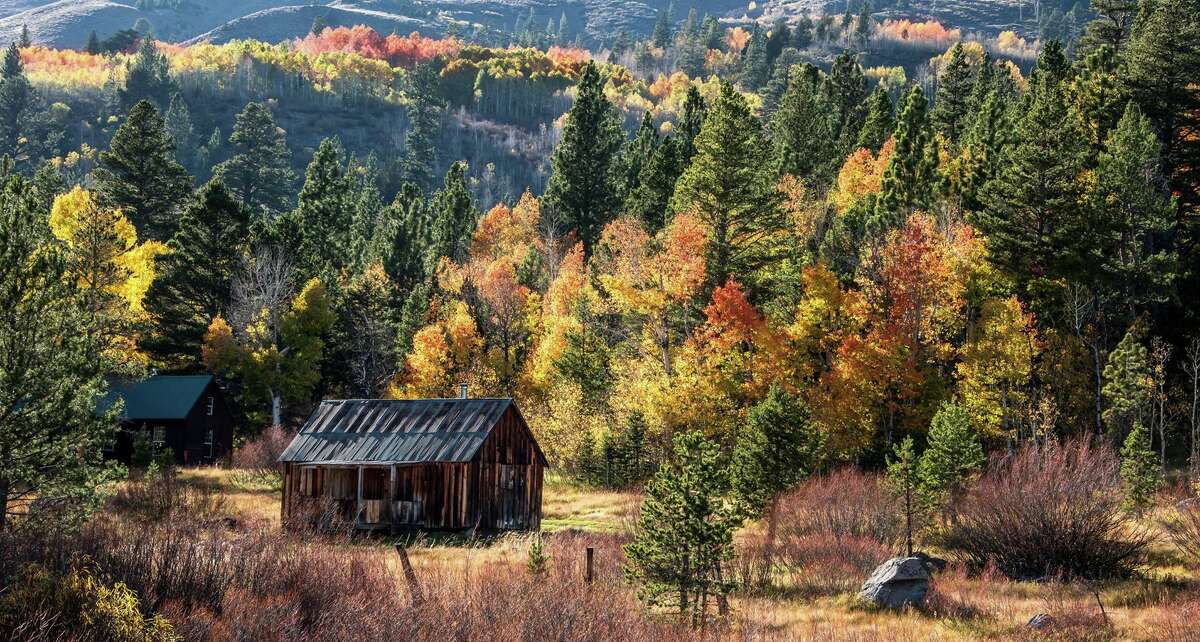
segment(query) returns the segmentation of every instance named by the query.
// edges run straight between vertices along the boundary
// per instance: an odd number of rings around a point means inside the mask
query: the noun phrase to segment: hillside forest
[[[48,48],[27,36],[7,47],[0,70],[0,287],[8,311],[0,319],[0,521],[80,523],[125,472],[99,455],[116,430],[115,414],[95,416],[95,401],[113,380],[159,373],[215,373],[238,407],[238,443],[252,442],[271,426],[297,427],[322,398],[452,398],[464,382],[473,397],[514,397],[554,470],[588,488],[669,490],[658,471],[726,476],[747,516],[769,513],[778,494],[808,475],[849,465],[927,480],[945,502],[957,484],[916,463],[922,453],[945,453],[957,476],[980,470],[986,455],[1081,438],[1122,453],[1132,504],[1140,510],[1167,474],[1200,477],[1200,54],[1200,4],[1192,0],[1091,1],[1030,34],[966,32],[935,21],[874,13],[868,1],[833,12],[743,23],[663,9],[649,36],[620,34],[586,49],[558,24],[526,25],[505,44],[319,25],[294,41],[171,44],[130,28],[76,49]]]

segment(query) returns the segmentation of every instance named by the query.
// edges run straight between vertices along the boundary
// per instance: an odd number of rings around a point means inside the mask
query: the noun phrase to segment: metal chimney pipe
[[[459,398],[464,400],[468,398],[468,383],[459,383]]]

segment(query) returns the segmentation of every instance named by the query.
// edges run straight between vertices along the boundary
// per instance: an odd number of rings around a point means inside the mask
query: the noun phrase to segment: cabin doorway
[[[527,474],[528,466],[520,465],[500,465],[500,513],[497,523],[497,527],[505,529],[522,529],[527,528]]]

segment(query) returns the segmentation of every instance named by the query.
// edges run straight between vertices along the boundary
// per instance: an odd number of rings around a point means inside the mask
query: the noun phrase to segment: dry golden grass
[[[954,568],[936,576],[930,608],[925,611],[889,612],[866,608],[854,598],[853,590],[823,595],[807,594],[787,586],[788,576],[778,575],[775,586],[757,596],[737,595],[733,601],[737,638],[748,639],[832,641],[1021,640],[1200,640],[1200,577],[1168,542],[1159,540],[1152,549],[1151,566],[1142,570],[1142,578],[1093,585],[1014,582],[992,573],[974,577]],[[467,578],[497,573],[524,574],[531,535],[512,534],[473,543],[458,537],[419,535],[407,540],[409,557],[419,576],[438,577],[450,572]],[[621,534],[641,499],[637,492],[594,491],[553,475],[548,476],[543,499],[543,522],[546,541],[570,537],[569,531]],[[234,518],[243,523],[277,525],[279,518],[279,486],[237,472],[218,469],[187,469],[180,474],[184,482],[224,494]],[[388,537],[351,540],[345,544],[376,555],[398,574],[399,560]],[[1054,614],[1063,625],[1051,634],[1030,632],[1024,625],[1033,615],[1044,612]],[[553,559],[549,563],[579,569],[585,552],[559,544],[557,554],[579,559]],[[620,573],[618,558],[597,559],[597,573]],[[761,524],[750,524],[738,541],[760,534]],[[1093,590],[1098,591],[1107,615],[1102,616]]]

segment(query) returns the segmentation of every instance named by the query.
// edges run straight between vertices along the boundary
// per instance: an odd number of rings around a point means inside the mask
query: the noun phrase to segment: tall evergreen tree
[[[647,165],[659,144],[658,132],[654,124],[652,115],[648,110],[644,115],[639,129],[632,140],[626,143],[621,155],[620,186],[620,192],[623,198],[627,199],[629,194],[637,187],[643,168]]]
[[[433,63],[421,63],[408,76],[410,103],[408,109],[410,127],[405,139],[405,155],[403,163],[403,172],[406,180],[414,183],[426,190],[432,189],[436,180],[438,166],[437,143],[440,126],[440,115],[444,105],[438,93],[438,72]]]
[[[767,52],[767,37],[761,28],[756,25],[752,31],[750,38],[744,52],[742,52],[742,67],[740,81],[743,88],[750,91],[757,91],[765,85],[770,74],[770,62]]]
[[[680,145],[680,158],[685,165],[690,162],[695,153],[695,140],[702,128],[707,109],[706,103],[696,87],[693,85],[688,88],[682,115],[676,127]]]
[[[1070,113],[1064,97],[1062,70],[1055,63],[1061,53],[1048,46],[1042,55],[1051,65],[1040,64],[1021,106],[1023,113],[1015,128],[1012,144],[1005,146],[996,175],[984,185],[980,197],[984,208],[974,216],[974,224],[988,236],[990,260],[1011,276],[1035,305],[1044,299],[1043,286],[1051,287],[1056,280],[1077,277],[1081,255],[1078,243],[1084,238],[1082,205],[1085,192],[1081,180],[1087,164],[1088,148],[1078,120]]]
[[[432,274],[438,260],[442,257],[448,257],[459,262],[463,259],[469,242],[479,218],[479,213],[472,195],[466,182],[466,165],[462,162],[457,162],[452,165],[445,178],[443,188],[432,196],[430,206],[432,219],[430,234],[430,244],[427,250],[427,273]]]
[[[901,226],[914,211],[928,209],[931,201],[934,185],[936,167],[930,162],[930,149],[931,143],[926,111],[927,102],[919,86],[914,86],[908,95],[898,121],[895,137],[895,150],[883,175],[881,192],[876,202],[871,224],[877,233]]]
[[[895,129],[895,117],[893,104],[886,90],[878,86],[871,95],[867,115],[857,141],[857,147],[869,149],[873,153],[877,153],[883,145],[892,135]]]
[[[297,200],[297,207],[279,219],[276,234],[302,281],[317,277],[324,283],[335,283],[334,277],[341,268],[348,265],[351,250],[349,238],[354,204],[352,185],[345,172],[344,149],[337,138],[326,138],[321,143],[306,170],[305,181]]]
[[[849,152],[856,141],[865,116],[864,103],[867,96],[867,81],[864,73],[855,56],[847,51],[838,55],[832,64],[829,74],[824,77],[822,85],[822,93],[828,104],[831,111],[833,134],[839,148],[839,155]]]
[[[85,51],[90,54],[95,55],[99,55],[103,51],[101,43],[95,30],[92,30],[85,45]]]
[[[117,91],[122,109],[130,109],[140,101],[147,100],[160,110],[167,107],[172,96],[178,92],[178,87],[169,74],[169,63],[165,55],[158,51],[156,46],[151,38],[143,38],[142,43],[137,53],[126,65],[125,86]]]
[[[764,399],[751,408],[747,417],[747,425],[739,434],[730,465],[732,489],[747,517],[766,516],[768,526],[768,547],[773,543],[776,522],[775,517],[778,496],[815,471],[820,463],[823,441],[821,433],[811,424],[810,411],[804,401],[774,385]]]
[[[1134,427],[1143,423],[1150,409],[1152,380],[1149,353],[1144,343],[1145,328],[1141,322],[1135,322],[1109,355],[1103,374],[1103,394],[1106,404],[1102,417],[1109,431],[1117,442],[1123,440]]]
[[[423,195],[416,185],[404,184],[392,202],[381,214],[372,239],[371,262],[380,262],[389,278],[403,290],[410,290],[425,278],[425,252],[429,246],[430,224],[430,214]]]
[[[1093,254],[1088,263],[1103,283],[1102,287],[1128,306],[1128,314],[1131,319],[1144,310],[1148,304],[1164,303],[1170,298],[1172,277],[1178,272],[1171,242],[1175,208],[1160,169],[1160,145],[1148,119],[1142,115],[1136,104],[1131,102],[1116,127],[1111,133],[1100,156],[1088,202],[1092,210],[1090,232],[1098,238],[1090,244]]]
[[[269,221],[288,208],[295,176],[291,166],[291,156],[283,130],[277,126],[268,108],[260,102],[250,102],[238,115],[229,141],[236,150],[235,154],[215,168],[214,173],[253,216]]]
[[[0,70],[0,157],[7,156],[15,159],[19,153],[20,143],[23,133],[23,117],[27,112],[33,90],[25,75],[18,47],[14,42],[5,51],[3,66]]]
[[[1152,436],[1150,430],[1139,422],[1134,424],[1122,446],[1120,474],[1125,486],[1125,507],[1140,517],[1146,510],[1153,507],[1155,494],[1162,482],[1162,470],[1157,457],[1152,448]]]
[[[547,185],[545,199],[549,213],[568,228],[576,231],[588,250],[598,239],[603,226],[616,216],[620,205],[618,190],[619,154],[624,138],[616,110],[604,94],[605,79],[595,64],[589,62],[581,74],[575,101],[566,119],[561,140],[552,157],[553,172]]]
[[[806,180],[813,185],[826,185],[831,178],[840,155],[835,143],[827,114],[828,110],[819,93],[817,68],[805,63],[792,67],[788,86],[777,111],[769,123],[779,175],[789,174]]]
[[[175,157],[175,145],[163,119],[150,101],[142,101],[135,105],[112,139],[109,150],[100,154],[98,167],[93,173],[102,206],[119,208],[135,225],[141,236],[157,240],[169,239],[176,228],[176,214],[191,192],[191,177]]]
[[[1122,72],[1116,50],[1109,46],[1103,46],[1088,54],[1077,67],[1077,73],[1070,86],[1075,108],[1082,120],[1092,148],[1097,153],[1101,150],[1109,134],[1122,116],[1128,97],[1128,93],[1121,79]]]
[[[677,184],[671,203],[671,211],[695,213],[709,228],[709,237],[707,262],[708,286],[715,289],[733,275],[743,282],[750,281],[755,271],[766,264],[778,250],[772,244],[786,223],[780,206],[782,198],[776,186],[776,175],[769,162],[770,151],[760,123],[751,111],[744,97],[727,82],[723,82],[719,96],[709,110],[700,134],[696,139],[697,153]]]
[[[672,31],[673,26],[672,24],[671,7],[659,9],[651,39],[655,47],[662,48],[666,48],[671,42],[673,36]]]
[[[158,275],[147,294],[145,306],[154,324],[154,331],[145,346],[160,366],[173,370],[202,368],[201,355],[204,334],[214,316],[226,316],[234,274],[248,247],[249,214],[217,178],[201,188],[179,217],[179,229],[169,242],[170,252],[159,259],[156,268]]]
[[[732,536],[739,523],[734,509],[725,497],[729,487],[728,474],[721,465],[719,449],[696,431],[675,437],[672,459],[660,469],[647,486],[634,541],[625,547],[628,563],[625,569],[626,576],[639,587],[638,595],[649,604],[675,607],[681,615],[690,613],[695,624],[705,621],[710,596],[715,596],[721,604],[733,585],[723,574],[723,567],[733,554]]]
[[[681,150],[678,136],[669,136],[657,147],[639,175],[637,185],[626,200],[625,211],[640,220],[652,235],[668,224],[669,204],[678,180],[684,169]]]
[[[933,126],[951,142],[958,143],[969,119],[971,106],[970,101],[977,73],[967,56],[964,48],[961,42],[955,44],[950,51],[944,67],[939,74],[933,110],[930,115]]]
[[[102,496],[98,487],[115,478],[113,467],[102,464],[102,449],[116,437],[115,409],[99,414],[95,410],[106,385],[95,355],[98,350],[92,334],[81,331],[84,321],[64,258],[50,238],[46,212],[30,188],[19,178],[9,177],[0,191],[0,295],[5,303],[5,314],[0,316],[0,381],[0,532],[6,529],[12,515],[34,520],[42,516],[78,517],[97,507]]]
[[[1143,0],[1124,57],[1126,71],[1124,77],[1130,94],[1153,125],[1162,145],[1163,167],[1173,192],[1177,193],[1183,211],[1193,216],[1200,205],[1200,190],[1195,188],[1200,182],[1200,130],[1200,85],[1195,80],[1200,77],[1200,0]],[[1198,233],[1193,225],[1186,229],[1187,243],[1196,246]]]
[[[923,504],[920,493],[919,461],[915,452],[912,436],[906,436],[903,441],[893,446],[893,452],[887,459],[886,481],[889,491],[903,503],[898,507],[905,524],[906,557],[912,557],[914,549],[914,535],[920,527],[919,523],[922,513]]]
[[[1128,39],[1138,10],[1138,0],[1089,0],[1089,9],[1098,17],[1088,24],[1081,42],[1082,48],[1086,51],[1092,51],[1107,46],[1119,52]]]
[[[176,156],[179,163],[193,172],[198,171],[195,166],[196,152],[196,136],[187,104],[180,94],[176,93],[172,98],[164,117],[166,127],[176,146]]]

